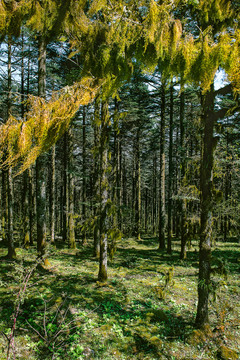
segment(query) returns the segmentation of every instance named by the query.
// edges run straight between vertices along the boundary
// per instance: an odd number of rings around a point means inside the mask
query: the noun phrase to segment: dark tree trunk
[[[152,181],[152,230],[153,236],[156,236],[156,231],[157,225],[156,227],[157,217],[157,159],[156,152],[154,153],[153,162]]]
[[[41,155],[36,162],[36,183],[37,205],[37,250],[40,257],[42,257],[45,255],[46,245],[46,170],[46,163],[45,156]],[[46,42],[43,36],[39,36],[39,47],[38,70],[38,93],[39,97],[45,98],[46,94]]]
[[[140,157],[140,131],[139,126],[136,131],[135,148],[135,190],[134,188],[135,194],[135,206],[134,204],[135,209],[134,228],[134,234],[137,238],[139,241],[141,237],[140,235],[141,217],[141,178]]]
[[[165,82],[163,81],[161,88],[161,113],[160,136],[160,177],[159,200],[159,250],[164,250],[165,248],[165,229],[166,225],[165,202]]]
[[[13,185],[12,168],[10,167],[7,172],[7,202],[8,204],[7,209],[8,209],[7,216],[8,220],[7,225],[8,232],[7,230],[8,236],[8,251],[7,258],[12,259],[16,258],[16,254],[14,245],[13,222]],[[8,119],[11,114],[12,108],[12,39],[10,35],[8,37],[8,83],[7,106],[7,115]]]
[[[1,181],[2,179],[1,188],[2,193],[1,194],[1,230],[2,240],[5,245],[6,242],[6,235],[7,217],[7,181],[6,183],[7,176],[7,172],[3,169],[2,168]]]
[[[171,82],[170,93],[170,112],[169,133],[169,167],[168,188],[168,213],[167,234],[167,251],[170,255],[171,254],[172,250],[172,189],[173,169],[173,161],[172,157],[173,149],[173,85]]]
[[[184,145],[185,139],[185,126],[184,122],[185,108],[185,102],[184,89],[182,85],[181,84],[180,105],[180,146],[181,152],[180,156],[181,160],[181,167],[180,165],[181,171],[181,186],[184,187],[185,175],[186,165],[186,161],[185,157],[186,157]],[[181,201],[181,234],[180,232],[181,238],[181,249],[180,258],[182,259],[186,259],[187,255],[186,243],[187,235],[187,208],[186,199],[183,198]]]
[[[69,206],[68,217],[68,244],[69,248],[74,249],[76,248],[75,235],[75,231],[74,210],[74,184],[73,163],[73,131],[71,126],[68,131],[68,182],[67,180],[68,186],[68,202]]]
[[[55,195],[56,189],[56,177],[55,172],[56,174],[55,165],[55,153],[56,149],[55,144],[52,148],[51,152],[50,163],[50,195],[50,201],[49,199],[50,207],[50,238],[51,243],[54,243],[55,241],[55,213],[56,197],[56,193]]]
[[[94,162],[94,178],[93,183],[94,181],[93,189],[94,189],[93,193],[93,197],[95,202],[98,203],[98,196],[99,180],[100,182],[99,175],[99,151],[97,151],[100,141],[99,125],[100,117],[100,107],[99,100],[100,102],[99,96],[95,99],[94,108]],[[98,209],[95,204],[94,209],[95,224],[94,229],[94,255],[98,260],[100,257],[100,248],[99,227],[100,229],[99,222],[99,209]]]
[[[62,203],[61,211],[62,217],[61,215],[62,221],[62,238],[64,242],[67,242],[67,237],[68,219],[68,215],[67,217],[68,211],[68,188],[67,183],[68,163],[68,134],[67,131],[64,135],[63,140],[63,168],[62,172],[63,180]]]
[[[83,114],[82,133],[82,174],[83,178],[82,187],[82,215],[84,222],[86,219],[86,200],[87,202],[86,193],[86,108],[84,105],[83,110]],[[86,239],[86,232],[85,228],[82,232],[82,244],[85,245],[86,245],[87,240]]]
[[[203,143],[203,150],[201,162],[201,177],[200,181],[201,197],[201,221],[200,238],[199,261],[199,270],[198,293],[198,302],[196,322],[197,326],[201,327],[209,322],[208,315],[208,306],[210,282],[211,262],[211,249],[212,227],[212,209],[213,205],[212,200],[213,176],[213,166],[214,144],[213,132],[214,126],[214,98],[213,85],[210,90],[203,96],[202,109],[203,109],[202,120],[204,128]]]

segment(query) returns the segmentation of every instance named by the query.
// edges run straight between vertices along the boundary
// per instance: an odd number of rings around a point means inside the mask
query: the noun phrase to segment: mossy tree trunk
[[[99,195],[100,203],[100,249],[99,268],[98,279],[101,283],[107,280],[107,247],[108,243],[107,234],[107,214],[108,192],[108,180],[107,176],[108,166],[108,153],[109,131],[109,125],[108,102],[106,101],[102,101],[101,112],[101,117],[100,140],[99,148],[100,160],[100,197]]]
[[[201,199],[201,221],[200,238],[199,261],[198,299],[197,315],[196,319],[196,323],[200,328],[208,322],[208,308],[211,265],[211,249],[212,227],[212,210],[213,204],[212,200],[213,198],[212,194],[213,184],[213,166],[214,144],[213,132],[214,126],[214,96],[213,85],[210,90],[203,96],[202,107],[203,112],[202,115],[202,121],[204,129],[203,140],[203,147],[201,163],[201,175],[200,179]]]
[[[159,196],[159,250],[164,250],[165,248],[165,229],[166,225],[165,202],[165,89],[166,85],[164,79],[161,86],[161,112],[160,135],[160,173]]]

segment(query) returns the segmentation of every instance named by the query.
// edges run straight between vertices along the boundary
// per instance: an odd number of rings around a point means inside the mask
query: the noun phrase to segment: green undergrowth
[[[213,253],[212,295],[210,301],[210,316],[211,326],[205,331],[195,330],[194,323],[196,313],[198,264],[197,245],[189,251],[187,261],[179,260],[179,248],[176,241],[172,256],[157,250],[157,239],[147,237],[138,241],[134,239],[123,239],[118,245],[118,250],[108,269],[109,281],[105,285],[97,282],[98,263],[92,255],[92,240],[88,245],[77,250],[70,250],[66,248],[52,249],[49,258],[51,265],[49,269],[35,267],[36,262],[35,249],[24,250],[18,248],[18,260],[13,262],[7,261],[3,256],[7,250],[0,248],[0,269],[1,275],[0,302],[0,359],[7,359],[7,349],[15,317],[16,325],[9,359],[20,359],[56,359],[74,360],[91,359],[152,359],[238,359],[240,333],[239,276],[240,264],[239,257],[240,249],[237,243],[218,243]],[[34,268],[27,284],[25,276]],[[25,283],[27,288],[19,293]]]

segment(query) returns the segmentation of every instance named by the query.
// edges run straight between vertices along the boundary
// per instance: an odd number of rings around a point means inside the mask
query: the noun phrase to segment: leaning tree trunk
[[[214,143],[213,133],[214,125],[214,96],[213,85],[210,90],[204,95],[202,105],[203,113],[202,120],[204,128],[203,146],[203,150],[201,162],[201,176],[200,180],[201,200],[201,221],[200,238],[199,261],[198,301],[197,314],[196,320],[196,324],[201,327],[208,322],[208,306],[210,282],[211,262],[211,248],[212,226],[212,209],[213,205],[212,201],[213,175],[213,165]]]
[[[100,197],[99,195],[100,203],[100,251],[99,266],[98,281],[103,282],[107,280],[107,247],[108,243],[107,238],[107,215],[108,189],[108,181],[107,177],[108,161],[108,144],[109,122],[108,105],[107,101],[103,101],[101,111],[101,119],[100,142],[99,146],[100,154]]]
[[[46,185],[46,171],[45,173],[46,165],[45,156],[41,155],[36,162],[36,185],[37,207],[37,248],[38,254],[41,258],[45,255],[46,247]],[[38,96],[44,98],[45,98],[46,94],[46,42],[44,37],[40,35],[39,39],[39,43],[38,74]],[[43,263],[47,264],[46,259]]]
[[[161,88],[161,113],[160,136],[160,177],[159,200],[159,250],[164,250],[165,248],[165,228],[166,224],[165,203],[165,84],[163,81]]]

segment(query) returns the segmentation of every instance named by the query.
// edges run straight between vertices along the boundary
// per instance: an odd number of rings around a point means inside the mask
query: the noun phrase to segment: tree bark
[[[63,140],[63,164],[62,175],[63,181],[62,190],[63,188],[62,195],[61,217],[62,219],[62,238],[64,242],[67,242],[67,237],[68,219],[68,215],[67,217],[68,211],[68,187],[67,185],[68,177],[68,133],[67,131],[64,135]]]
[[[172,189],[173,169],[173,161],[172,157],[173,151],[173,84],[171,81],[170,94],[170,111],[169,132],[169,166],[168,187],[168,212],[167,233],[167,251],[170,255],[172,252]]]
[[[101,119],[100,142],[100,198],[100,249],[99,268],[98,279],[101,283],[107,280],[107,246],[108,242],[107,237],[107,215],[108,189],[107,169],[108,165],[108,144],[109,122],[108,105],[107,101],[103,101],[101,109]]]
[[[181,160],[181,175],[180,173],[181,181],[181,186],[184,187],[186,163],[185,156],[186,156],[184,147],[185,135],[185,126],[184,122],[185,108],[185,101],[184,90],[183,85],[181,85],[180,104],[180,146],[181,152],[180,156]],[[181,233],[180,231],[181,239],[181,247],[180,258],[184,260],[187,256],[186,240],[187,238],[187,208],[186,199],[183,198],[181,201]]]
[[[83,110],[83,116],[82,121],[83,119],[82,128],[82,174],[83,178],[82,185],[82,213],[83,221],[87,220],[86,219],[86,200],[87,202],[86,193],[86,108],[84,105]],[[87,240],[86,237],[86,231],[85,228],[82,232],[82,245],[86,245]]]
[[[51,152],[50,165],[50,201],[49,199],[50,207],[50,238],[51,243],[54,243],[55,241],[55,213],[56,197],[56,193],[55,195],[56,189],[56,180],[55,157],[56,149],[55,144],[52,148]]]
[[[100,182],[99,175],[99,151],[97,151],[100,142],[99,123],[100,119],[100,115],[99,96],[95,99],[94,108],[94,126],[93,124],[94,130],[94,165],[93,163],[94,168],[94,172],[93,197],[96,203],[98,203],[98,196],[99,180]],[[99,225],[99,209],[98,209],[95,204],[94,209],[95,224],[94,227],[94,255],[98,260],[100,257],[100,247],[99,230],[100,226]]]
[[[42,257],[45,255],[46,247],[46,171],[45,173],[46,165],[45,156],[41,155],[36,162],[36,184],[37,206],[37,250],[40,257]],[[46,42],[43,36],[39,36],[39,43],[38,74],[38,96],[44,98],[45,98],[46,94]],[[47,263],[46,259],[44,262]]]
[[[213,84],[211,88],[203,97],[202,108],[202,120],[204,129],[203,140],[203,150],[201,162],[201,177],[200,181],[201,199],[201,221],[200,238],[199,261],[198,301],[196,321],[197,326],[200,327],[204,326],[209,321],[208,316],[208,306],[210,282],[211,262],[211,249],[212,227],[212,211],[213,203],[212,199],[213,177],[213,166],[214,144],[213,132],[214,126],[214,97]]]
[[[7,172],[7,202],[8,204],[7,209],[8,209],[7,216],[8,220],[7,225],[8,232],[7,230],[8,238],[8,251],[7,258],[12,259],[16,258],[16,253],[14,245],[13,222],[13,187],[12,168],[10,167]],[[8,37],[8,83],[7,106],[7,117],[9,118],[11,114],[12,108],[12,39],[10,35]]]
[[[74,210],[74,185],[73,164],[73,131],[71,126],[68,131],[68,194],[69,198],[68,203],[69,203],[68,222],[68,244],[69,248],[74,249],[76,249],[75,232]]]
[[[165,83],[164,80],[161,86],[161,113],[160,136],[160,177],[159,200],[159,250],[164,250],[165,248],[165,228],[166,224],[165,203]]]
[[[135,225],[134,233],[138,240],[142,239],[141,238],[140,232],[141,222],[141,177],[140,156],[140,129],[138,126],[136,131],[135,148],[135,184],[136,188],[134,189],[135,193],[135,217],[134,221]]]

